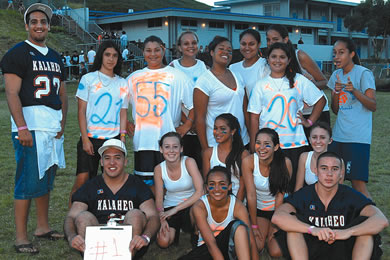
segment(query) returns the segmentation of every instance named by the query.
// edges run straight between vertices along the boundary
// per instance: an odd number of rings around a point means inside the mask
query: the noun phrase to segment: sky
[[[212,6],[214,5],[214,2],[221,1],[223,0],[195,0],[199,2],[205,3]],[[347,2],[351,2],[360,3],[361,0],[343,0]]]

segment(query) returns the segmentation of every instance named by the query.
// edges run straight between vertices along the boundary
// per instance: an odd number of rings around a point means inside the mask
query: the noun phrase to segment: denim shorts
[[[341,142],[333,141],[329,146],[328,150],[334,152],[340,156],[344,160],[345,168],[345,179],[350,180],[359,180],[363,181],[368,182],[369,170],[370,148],[370,144],[358,143],[345,143]]]
[[[54,179],[56,174],[57,166],[58,165],[54,165],[47,170],[44,177],[41,179],[39,179],[39,175],[37,155],[35,136],[35,131],[30,131],[32,135],[33,141],[33,146],[31,147],[22,146],[19,141],[16,137],[18,133],[13,131],[12,135],[12,139],[15,151],[16,167],[15,185],[14,194],[14,199],[22,200],[26,200],[40,197],[45,195],[49,193],[53,188]]]

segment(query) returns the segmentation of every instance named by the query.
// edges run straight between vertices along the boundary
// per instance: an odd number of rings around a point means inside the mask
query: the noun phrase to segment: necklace
[[[109,78],[109,82],[106,86],[103,81],[102,79],[101,81],[100,75],[100,71],[98,71],[98,78],[101,83],[103,87],[109,87],[112,82],[113,82],[113,78],[112,78],[108,76]]]
[[[270,77],[272,80],[272,82],[276,90],[277,91],[281,91],[282,86],[283,88],[284,81],[284,77],[275,79],[270,76]],[[278,83],[279,79],[280,81],[278,85]]]

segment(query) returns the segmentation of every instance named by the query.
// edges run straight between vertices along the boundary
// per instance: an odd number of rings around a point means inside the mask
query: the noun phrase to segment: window
[[[190,20],[184,19],[186,20],[181,20],[181,26],[192,27],[197,27],[197,21],[195,20]]]
[[[280,3],[277,3],[273,4],[264,4],[264,15],[267,16],[280,16]]]
[[[222,22],[210,21],[209,24],[209,28],[213,28],[222,29],[224,28],[224,23]]]
[[[163,26],[162,25],[162,18],[151,18],[153,19],[148,19],[148,28],[159,27]]]
[[[312,29],[310,28],[301,28],[301,33],[304,34],[312,34]]]
[[[235,25],[235,29],[238,30],[245,30],[249,28],[249,24],[241,23],[236,23]]]

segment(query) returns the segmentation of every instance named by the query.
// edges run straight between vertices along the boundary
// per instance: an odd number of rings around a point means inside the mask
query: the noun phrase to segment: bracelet
[[[191,118],[187,117],[187,121],[188,120],[193,123],[194,122]]]
[[[308,231],[307,229],[307,233],[311,235],[312,233],[312,229],[316,227],[314,226],[309,226]]]
[[[308,121],[311,127],[313,124],[313,122],[309,119],[307,119],[307,123]]]
[[[125,130],[121,130],[120,133],[122,134],[126,134],[128,132]]]
[[[158,212],[163,212],[164,209],[162,208],[157,208]]]
[[[19,131],[28,129],[29,128],[25,125],[26,126],[22,126],[17,128],[18,130]]]
[[[120,135],[121,137],[125,137],[127,135],[125,133],[121,133]]]
[[[258,229],[258,225],[251,225],[252,229]]]
[[[150,238],[145,234],[141,235],[141,237],[142,237],[146,240],[149,245],[150,242]]]

